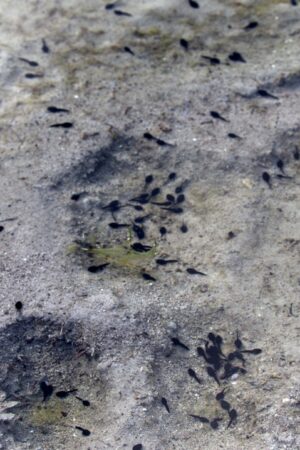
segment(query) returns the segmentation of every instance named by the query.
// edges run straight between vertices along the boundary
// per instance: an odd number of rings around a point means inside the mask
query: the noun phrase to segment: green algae
[[[68,247],[68,254],[75,253],[81,255],[86,255],[90,257],[95,264],[101,264],[108,263],[115,267],[117,267],[131,270],[135,270],[143,268],[151,262],[157,253],[157,247],[153,246],[148,252],[140,252],[133,250],[130,244],[131,242],[131,237],[130,239],[120,244],[116,244],[107,246],[94,244],[91,241],[79,244],[75,243]]]

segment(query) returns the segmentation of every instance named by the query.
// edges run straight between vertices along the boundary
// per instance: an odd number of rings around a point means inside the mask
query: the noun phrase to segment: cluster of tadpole
[[[246,362],[245,355],[258,355],[263,352],[260,348],[249,349],[245,349],[243,344],[237,333],[237,336],[234,342],[235,349],[226,355],[223,350],[223,337],[210,332],[208,335],[203,347],[197,347],[197,353],[199,357],[203,358],[206,363],[206,374],[210,377],[220,386],[225,384],[226,380],[238,374],[244,375],[248,372],[245,368]],[[216,394],[215,398],[222,410],[226,411],[229,419],[227,428],[231,427],[236,421],[238,417],[238,412],[229,402],[225,400],[226,385],[222,391]],[[204,416],[190,414],[191,417],[200,422],[210,425],[211,428],[215,430],[219,428],[219,422],[223,420],[222,417],[208,418]],[[190,348],[176,337],[171,337],[172,345],[180,347],[186,351],[190,351]],[[195,380],[198,384],[202,385],[203,381],[194,369],[189,368],[187,372],[190,377]],[[171,411],[167,399],[163,396],[160,401],[169,414]]]

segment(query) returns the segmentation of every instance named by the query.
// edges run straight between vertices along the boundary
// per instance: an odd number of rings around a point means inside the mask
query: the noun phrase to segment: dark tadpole
[[[40,388],[43,394],[43,401],[45,401],[50,398],[53,393],[54,389],[52,385],[47,383],[48,382],[42,381],[40,384]]]
[[[174,181],[176,179],[177,175],[175,172],[171,172],[168,177],[169,182],[170,181]]]
[[[43,76],[42,74],[30,73],[26,73],[25,76],[25,78],[29,79],[42,78]]]
[[[81,195],[81,193],[75,193],[77,194],[72,194],[70,198],[72,199],[70,200],[77,201],[80,199]]]
[[[133,224],[132,229],[133,231],[140,240],[145,238],[145,233],[143,229],[143,228],[136,224]]]
[[[156,279],[152,276],[149,274],[145,272],[143,272],[142,275],[143,278],[148,281],[156,281]]]
[[[198,356],[204,358],[207,363],[207,356],[203,348],[199,347],[197,347],[197,352]]]
[[[167,398],[162,397],[161,400],[162,405],[164,406],[168,413],[170,413],[170,411],[167,400],[165,399]]]
[[[263,89],[258,89],[257,92],[258,95],[265,98],[269,98],[278,100],[278,97],[275,96],[271,94],[267,91]]]
[[[192,417],[198,421],[202,423],[209,423],[209,419],[205,417],[191,414],[188,416]]]
[[[242,55],[238,52],[234,51],[236,52],[231,53],[228,57],[232,62],[237,62],[246,63],[246,61]]]
[[[297,6],[298,5],[298,1],[296,0],[290,0],[290,4],[293,6]]]
[[[262,174],[262,178],[265,183],[267,183],[270,188],[271,188],[271,178],[268,172],[264,171]]]
[[[109,264],[110,263],[106,263],[99,265],[95,265],[89,266],[87,270],[91,273],[98,273],[103,271]]]
[[[181,46],[182,47],[187,51],[189,48],[189,42],[186,40],[182,38],[179,42]]]
[[[189,4],[192,8],[197,9],[199,8],[199,5],[197,1],[193,0],[189,0]]]
[[[129,13],[121,10],[114,10],[114,14],[118,16],[123,16],[132,17],[132,14]]]
[[[216,394],[216,397],[215,397],[217,401],[219,401],[223,400],[225,396],[225,392],[226,388],[223,389],[223,390]]]
[[[237,411],[235,409],[231,409],[228,414],[230,419],[227,427],[228,429],[232,424],[234,422],[235,422],[238,416]]]
[[[15,304],[15,307],[17,311],[21,311],[23,307],[23,303],[21,301],[17,301]]]
[[[151,175],[146,176],[145,179],[145,184],[150,184],[152,183],[154,179],[153,175],[149,174]]]
[[[176,203],[183,203],[185,201],[185,197],[184,194],[179,194],[176,200]]]
[[[283,174],[284,172],[284,162],[280,159],[279,159],[276,164],[279,169]]]
[[[147,193],[143,193],[138,196],[131,199],[130,200],[130,201],[142,204],[146,204],[149,203],[150,195]]]
[[[214,369],[213,368],[208,366],[206,369],[208,375],[214,379],[219,386],[220,384],[220,382]]]
[[[166,198],[169,202],[174,203],[175,202],[175,198],[172,194],[168,194],[167,193]]]
[[[58,108],[54,106],[49,106],[47,109],[48,112],[53,113],[69,113],[70,111],[70,110],[62,108]]]
[[[256,349],[251,349],[247,350],[247,349],[241,351],[241,353],[244,353],[257,355],[262,353],[262,350],[258,348],[254,348]]]
[[[206,274],[202,272],[195,270],[197,269],[192,268],[188,268],[186,269],[187,273],[189,273],[191,275],[199,275],[206,276]]]
[[[42,48],[41,48],[44,53],[50,53],[50,49],[48,45],[47,44],[45,39],[42,39]]]
[[[211,428],[215,430],[219,428],[219,422],[222,421],[222,418],[214,418],[210,423]]]
[[[183,233],[187,233],[188,231],[188,227],[184,224],[182,224],[180,228],[180,231]]]
[[[124,47],[124,51],[132,55],[134,55],[136,54],[132,51],[130,47],[126,46]]]
[[[110,10],[115,9],[113,8],[117,5],[114,3],[108,3],[110,4],[106,4],[105,7],[106,10]]]
[[[221,63],[220,59],[215,57],[211,57],[203,55],[202,54],[202,58],[207,60],[209,61],[211,65],[217,65]]]
[[[298,148],[296,147],[293,153],[294,159],[298,161],[300,158],[300,153]]]
[[[227,355],[227,360],[230,361],[234,361],[236,359],[242,362],[243,364],[244,365],[246,361],[245,360],[241,352],[239,351],[235,351],[230,353]]]
[[[187,351],[191,350],[188,348],[190,347],[188,347],[177,338],[173,337],[172,339],[171,337],[171,340],[174,346],[178,346],[182,348]]]
[[[220,400],[220,404],[221,408],[227,411],[229,411],[231,409],[231,405],[229,404],[230,403],[224,400]]]
[[[188,371],[188,375],[192,378],[196,380],[199,384],[202,384],[202,382],[200,378],[198,377],[196,373],[193,369],[189,368]]]
[[[107,210],[108,210],[113,213],[114,212],[118,211],[121,207],[121,205],[119,201],[117,200],[113,200],[107,205],[101,208]]]
[[[88,436],[92,433],[87,429],[85,429],[79,426],[75,426],[75,430],[76,429],[81,431],[83,436]]]
[[[59,391],[55,393],[57,394],[55,394],[58,398],[63,399],[67,398],[69,395],[75,392],[77,392],[77,389],[71,389],[73,390],[65,391]]]
[[[162,209],[170,212],[175,214],[179,214],[183,213],[183,209],[179,207],[173,207],[175,208],[169,207],[171,208],[165,207],[162,208]]]
[[[233,133],[228,133],[227,136],[232,139],[243,139],[241,137]]]
[[[239,338],[239,335],[237,331],[236,336],[236,338],[234,342],[235,347],[239,350],[243,347],[243,343],[242,342]]]
[[[163,236],[167,233],[167,229],[164,227],[160,227],[159,231],[160,231],[161,236]]]
[[[108,224],[110,228],[115,229],[126,228],[130,226],[129,224],[125,224],[114,222],[112,222]]]
[[[20,57],[19,60],[26,63],[32,67],[36,67],[40,65],[35,61],[29,60],[25,58]]]
[[[142,253],[143,252],[147,252],[151,250],[152,248],[151,246],[140,244],[142,243],[135,243],[131,245],[131,247],[134,251]]]
[[[260,24],[256,21],[250,21],[252,22],[248,22],[250,23],[244,27],[244,31],[245,30],[247,31],[255,28]]]
[[[50,128],[63,128],[68,129],[73,127],[73,123],[69,122],[65,122],[61,123],[58,123],[51,125],[50,124]]]
[[[75,396],[77,400],[78,400],[84,405],[82,406],[88,407],[90,406],[90,402],[87,400],[85,400],[77,396]]]
[[[225,122],[229,122],[228,120],[223,117],[216,111],[210,111],[211,118],[212,116],[215,119],[221,120]]]
[[[161,191],[160,188],[156,187],[158,188],[155,188],[152,190],[150,196],[151,194],[151,198],[152,197],[159,195]]]
[[[179,262],[176,260],[170,260],[160,259],[156,259],[156,263],[159,265],[160,265],[164,266],[170,264]]]
[[[142,450],[143,449],[143,445],[141,444],[137,444],[133,446],[132,449],[133,450]]]

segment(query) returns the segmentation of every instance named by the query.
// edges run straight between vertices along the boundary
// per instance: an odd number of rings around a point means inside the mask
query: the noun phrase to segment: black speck
[[[246,61],[243,57],[239,52],[235,52],[231,53],[228,57],[232,62],[237,62],[246,63]]]
[[[15,304],[15,306],[16,310],[20,311],[23,307],[23,303],[21,301],[17,301]]]
[[[235,237],[236,237],[235,233],[232,231],[228,232],[227,238],[229,239],[229,240],[234,238]]]

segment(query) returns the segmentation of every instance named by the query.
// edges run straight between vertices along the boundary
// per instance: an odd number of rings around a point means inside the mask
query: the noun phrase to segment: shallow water
[[[300,8],[287,1],[199,1],[200,8],[192,8],[187,1],[122,1],[111,9],[105,9],[105,2],[51,1],[44,5],[32,0],[13,6],[1,0],[1,165],[0,256],[1,278],[1,388],[0,449],[130,449],[140,443],[147,450],[193,449],[276,450],[300,448],[297,431],[299,403],[299,273],[299,150],[300,146],[298,41]],[[197,354],[211,331],[224,339],[217,358],[221,366],[213,379],[206,370],[213,365]],[[238,332],[244,349],[261,348],[262,354],[238,354],[246,360],[235,359],[236,373],[224,378],[226,359],[237,348],[234,343]],[[214,397],[222,388],[237,418],[228,429],[229,414]],[[86,407],[73,395],[58,400],[56,391],[75,389],[91,406]],[[44,403],[39,382],[45,381],[54,387],[54,394]],[[54,113],[46,109],[52,106],[68,110]],[[195,371],[200,383],[189,375],[189,368]],[[119,228],[108,226],[111,222],[127,225]],[[22,301],[23,309],[16,311],[15,302]],[[91,431],[86,437],[77,426]],[[144,178],[151,174],[154,180],[147,184]],[[204,423],[193,416],[204,417],[211,423]],[[218,430],[211,422],[220,417]],[[170,414],[160,399],[166,398]],[[187,348],[173,344],[176,338]],[[116,9],[131,15],[115,14]],[[134,247],[138,242],[147,248]]]

